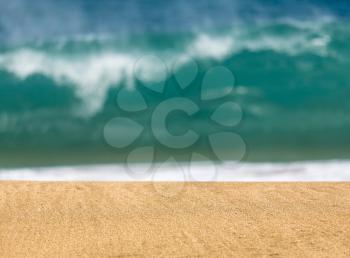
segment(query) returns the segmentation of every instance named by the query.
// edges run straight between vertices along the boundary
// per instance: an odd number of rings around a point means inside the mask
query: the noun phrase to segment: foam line
[[[0,180],[23,180],[46,181],[192,181],[207,181],[230,182],[240,181],[244,182],[259,181],[350,181],[350,161],[309,161],[305,162],[279,163],[240,163],[236,164],[228,163],[216,166],[215,176],[208,180],[208,174],[213,174],[213,168],[205,163],[194,163],[190,170],[182,164],[167,164],[154,168],[149,173],[144,173],[147,164],[139,164],[132,167],[132,171],[125,166],[121,165],[72,166],[37,168],[11,169],[0,169]]]

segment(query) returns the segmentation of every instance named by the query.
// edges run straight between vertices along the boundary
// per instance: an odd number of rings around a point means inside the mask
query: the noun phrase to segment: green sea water
[[[170,154],[185,159],[194,148],[205,155],[212,156],[206,136],[223,130],[240,134],[246,145],[245,161],[277,161],[327,159],[350,159],[350,103],[350,23],[345,20],[314,21],[302,23],[280,22],[268,22],[242,27],[236,26],[223,26],[218,29],[201,32],[179,32],[173,33],[155,32],[144,35],[136,33],[121,39],[115,36],[100,36],[64,38],[28,42],[24,44],[4,45],[0,48],[0,163],[2,167],[69,164],[81,164],[123,162],[128,152],[136,147],[152,145],[157,146],[159,159],[166,159]],[[154,139],[149,122],[156,107],[164,101],[176,97],[188,98],[199,106],[199,112],[189,117],[180,112],[172,114],[167,121],[169,129],[174,135],[180,135],[190,127],[201,136],[194,147],[177,150],[165,147]],[[121,116],[129,118],[143,125],[146,129],[136,142],[125,148],[119,149],[113,148],[107,143],[103,133],[105,126],[112,118]],[[234,76],[234,90],[222,98],[211,101],[202,101],[200,97],[204,78],[210,69],[217,66],[226,67]],[[135,76],[135,66],[140,58],[151,55],[156,56],[163,60],[167,71],[162,92],[155,92],[144,86],[144,82]],[[212,112],[225,101],[233,101],[242,108],[242,120],[235,126],[228,129],[209,120]],[[190,85],[184,90],[174,76],[173,64],[180,58],[190,58],[195,62],[198,68]],[[117,99],[120,90],[126,88],[131,92],[123,101],[131,105],[138,105],[134,92],[140,92],[149,107],[144,111],[126,112],[120,106]],[[148,69],[151,63],[143,67],[150,77],[157,76],[157,69]],[[221,78],[217,78],[217,84],[211,84],[214,92],[220,83]],[[222,115],[228,119],[234,114],[228,112]],[[143,161],[145,156],[140,153],[139,160]],[[183,68],[185,74],[187,69],[184,61]],[[118,137],[125,137],[127,130]]]

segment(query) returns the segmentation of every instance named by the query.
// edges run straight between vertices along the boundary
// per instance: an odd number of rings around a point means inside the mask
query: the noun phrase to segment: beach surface
[[[70,183],[0,182],[0,257],[170,257],[205,256],[214,257],[297,257],[350,257],[350,183],[165,183],[133,182],[115,183]]]

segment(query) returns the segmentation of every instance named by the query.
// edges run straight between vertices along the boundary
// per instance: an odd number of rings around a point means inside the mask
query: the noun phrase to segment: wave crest
[[[228,57],[244,51],[256,52],[268,50],[289,55],[295,55],[307,52],[323,56],[328,54],[328,46],[331,41],[331,36],[317,26],[317,32],[309,28],[292,27],[298,31],[287,36],[269,32],[270,27],[261,30],[265,33],[253,33],[253,29],[246,31],[235,30],[223,35],[212,35],[208,33],[201,33],[193,36],[191,40],[177,49],[153,49],[142,50],[134,47],[128,50],[120,50],[110,48],[111,43],[109,38],[107,46],[95,51],[66,53],[64,49],[54,52],[39,47],[23,47],[0,54],[0,68],[12,73],[19,78],[23,80],[34,74],[41,74],[53,79],[59,85],[72,85],[76,94],[85,104],[83,114],[92,115],[98,112],[102,107],[109,88],[125,81],[128,87],[132,87],[134,83],[134,66],[140,58],[146,55],[155,54],[159,56],[165,56],[166,65],[172,68],[172,63],[177,59],[190,56],[195,58],[221,61]],[[142,62],[141,70],[147,72],[147,77],[157,76],[156,69],[151,69],[154,65],[149,62]],[[102,38],[100,43],[102,47],[106,39]]]

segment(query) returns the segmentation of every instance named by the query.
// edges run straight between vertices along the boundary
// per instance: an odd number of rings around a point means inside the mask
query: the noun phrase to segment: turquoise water
[[[342,11],[349,7],[346,3],[328,4],[325,0],[325,9],[334,12],[304,19],[293,13],[272,19],[263,18],[257,22],[234,22],[227,17],[213,26],[199,28],[196,22],[188,23],[197,25],[187,31],[183,24],[179,30],[173,25],[165,25],[154,29],[147,31],[135,29],[137,22],[125,33],[85,31],[39,37],[29,37],[19,40],[7,30],[0,48],[0,166],[13,166],[99,163],[122,162],[129,151],[136,147],[148,145],[157,145],[159,160],[171,155],[186,159],[193,147],[180,150],[167,149],[155,140],[149,127],[149,120],[155,107],[165,100],[181,96],[193,101],[201,108],[196,115],[189,117],[180,113],[174,113],[168,122],[169,130],[175,134],[181,134],[190,127],[200,134],[200,139],[195,146],[198,151],[212,158],[206,136],[224,130],[223,126],[207,121],[214,109],[225,101],[235,101],[242,109],[242,120],[235,126],[225,130],[239,134],[245,142],[247,149],[243,160],[252,161],[274,161],[328,159],[350,159],[349,113],[350,79],[350,23]],[[119,116],[128,117],[148,128],[134,144],[124,149],[116,149],[107,144],[103,134],[104,127],[111,118]],[[217,66],[224,66],[235,76],[234,91],[219,100],[201,101],[200,94],[206,72]],[[154,55],[162,59],[168,72],[164,82],[165,90],[160,93],[150,91],[134,73],[138,60],[147,55]],[[191,58],[199,68],[189,87],[183,90],[174,76],[172,67],[179,58]],[[137,100],[133,92],[140,92],[148,104],[148,109],[136,112],[124,112],[117,103],[118,91],[127,87],[132,94],[125,101],[131,105],[137,105]],[[149,77],[157,77],[157,69],[147,69],[157,66],[151,63],[143,67]],[[228,112],[222,115],[228,119],[234,114]],[[210,18],[209,7],[203,5]],[[214,93],[219,86],[212,84]],[[145,160],[140,153],[139,161]],[[216,78],[219,85],[222,78]],[[125,137],[127,130],[119,137]],[[186,74],[186,61],[183,65]],[[270,8],[269,12],[276,12]]]

